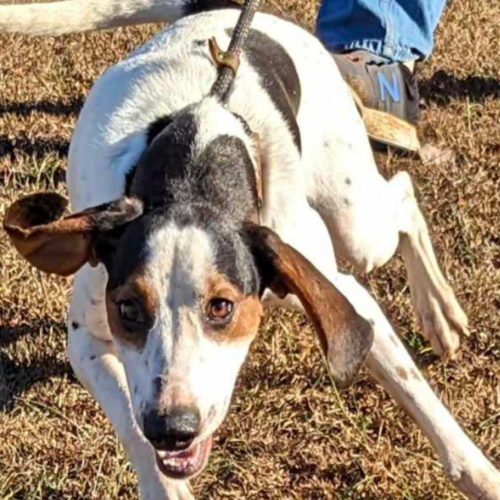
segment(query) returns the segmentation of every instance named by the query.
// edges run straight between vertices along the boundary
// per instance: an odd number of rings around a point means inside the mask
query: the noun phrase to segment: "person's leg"
[[[361,49],[392,61],[404,62],[428,57],[432,51],[434,31],[438,23],[445,4],[445,0],[323,0],[317,22],[317,34],[331,52],[340,53]]]

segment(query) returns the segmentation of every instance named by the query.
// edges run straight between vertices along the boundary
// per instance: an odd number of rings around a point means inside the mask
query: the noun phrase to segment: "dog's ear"
[[[270,229],[260,226],[251,226],[246,229],[262,281],[262,291],[267,287],[283,299],[290,292],[298,297],[310,318],[319,337],[320,343],[328,364],[329,371],[337,384],[342,387],[349,385],[363,363],[370,350],[373,340],[373,331],[369,323],[357,313],[349,302],[330,281],[325,278],[304,256],[281,240],[279,236]]]
[[[17,201],[7,210],[4,220],[4,228],[13,244],[20,254],[34,266],[44,272],[67,276],[74,273],[86,263],[97,264],[94,248],[97,238],[127,224],[142,214],[142,205],[138,200],[131,198],[124,198],[65,217],[63,215],[68,205],[67,200],[58,194],[45,193],[28,196]]]

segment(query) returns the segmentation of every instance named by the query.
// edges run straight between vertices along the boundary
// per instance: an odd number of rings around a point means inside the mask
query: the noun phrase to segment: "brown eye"
[[[234,303],[226,299],[218,298],[210,300],[208,307],[208,319],[212,321],[222,321],[226,320],[230,317],[232,313],[234,308]]]
[[[130,325],[137,325],[145,323],[145,319],[144,314],[142,308],[138,302],[134,300],[127,300],[118,304],[119,312],[121,319],[126,323]]]

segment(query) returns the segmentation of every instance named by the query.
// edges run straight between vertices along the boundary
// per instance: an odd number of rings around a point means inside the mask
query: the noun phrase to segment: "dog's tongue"
[[[161,453],[162,456],[168,459],[177,459],[182,460],[191,458],[195,454],[198,447],[195,447],[191,449],[175,452],[165,452]]]
[[[206,462],[211,448],[212,439],[209,438],[187,450],[176,452],[157,451],[158,460],[161,470],[167,475],[180,478],[195,475],[202,469]]]

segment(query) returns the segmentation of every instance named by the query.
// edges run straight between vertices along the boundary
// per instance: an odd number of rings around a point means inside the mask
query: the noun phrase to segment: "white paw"
[[[418,322],[422,330],[424,337],[429,340],[435,353],[440,356],[449,355],[451,358],[456,353],[460,345],[460,339],[462,335],[469,336],[468,325],[468,320],[466,315],[460,306],[451,288],[449,287],[437,289],[430,287],[423,290],[417,288],[413,294],[413,298]]]

